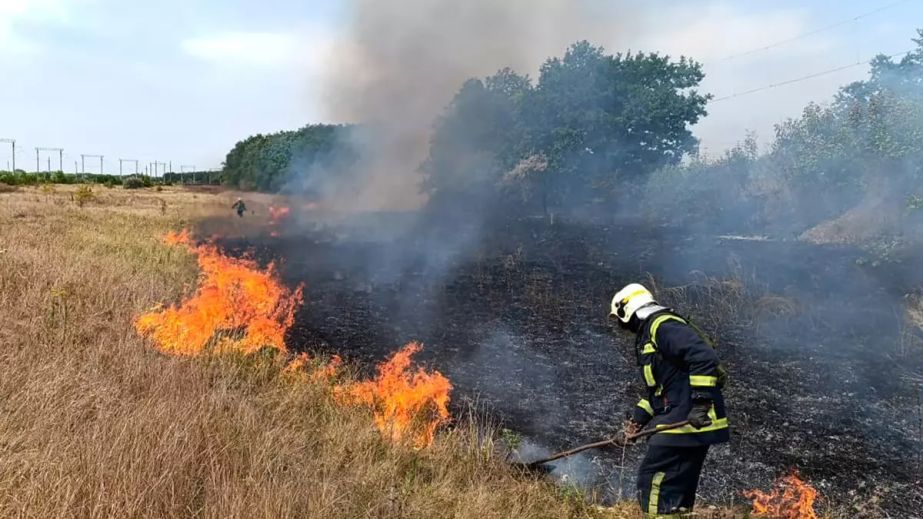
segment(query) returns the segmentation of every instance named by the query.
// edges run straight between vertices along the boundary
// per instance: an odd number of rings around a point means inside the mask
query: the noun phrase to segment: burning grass
[[[437,373],[410,368],[414,346],[403,350],[370,381],[353,381],[337,358],[327,360],[283,352],[270,338],[260,340],[271,346],[254,355],[241,334],[233,337],[246,347],[221,349],[221,355],[190,355],[182,348],[152,347],[134,331],[135,318],[158,303],[190,297],[171,309],[178,318],[207,286],[241,287],[209,279],[200,257],[188,254],[189,235],[170,234],[171,247],[152,238],[199,218],[227,214],[227,197],[168,189],[160,193],[103,192],[95,203],[78,209],[65,189],[51,194],[28,188],[0,196],[0,415],[0,517],[588,517],[638,519],[635,503],[624,503],[608,509],[587,505],[580,493],[558,488],[508,467],[494,432],[482,421],[460,418],[437,434],[429,448],[416,449],[415,442],[391,442],[380,434],[407,415],[392,407],[390,386],[435,396],[415,405],[442,423],[447,417],[447,382]],[[257,277],[262,294],[271,293],[265,314],[284,326],[295,293],[273,288],[269,278]],[[337,387],[344,388],[365,406],[338,406]],[[235,318],[211,319],[213,331],[237,329]],[[742,513],[714,510],[696,517],[742,517]],[[214,341],[212,333],[189,342],[200,346]],[[232,271],[248,263],[222,265]]]
[[[266,269],[260,269],[252,260],[226,257],[216,247],[208,245],[194,245],[187,231],[179,233],[168,233],[163,240],[168,244],[184,246],[197,256],[201,276],[195,294],[178,306],[155,310],[139,316],[134,325],[140,334],[151,338],[158,348],[167,353],[186,355],[198,355],[209,349],[220,351],[238,351],[246,354],[255,352],[262,348],[271,348],[285,353],[285,333],[293,322],[295,309],[302,301],[302,286],[290,291],[274,277],[274,267],[271,263]]]
[[[196,357],[165,355],[147,346],[133,328],[134,318],[158,302],[179,300],[198,279],[195,258],[179,248],[166,246],[152,238],[199,216],[228,213],[226,198],[167,189],[162,193],[105,193],[98,202],[78,209],[64,191],[48,195],[29,188],[0,196],[0,343],[0,517],[578,517],[590,514],[585,504],[563,500],[551,484],[517,475],[496,456],[489,431],[464,421],[421,451],[383,441],[368,409],[335,405],[330,382],[291,376],[286,356],[230,353]]]
[[[800,478],[797,473],[793,473],[780,479],[773,490],[767,493],[757,490],[745,491],[745,496],[753,501],[752,506],[752,513],[757,517],[765,517],[781,519],[819,519],[815,509],[815,501],[818,494],[815,488]]]
[[[375,425],[385,437],[395,442],[411,441],[416,448],[427,447],[433,443],[436,430],[439,426],[448,422],[450,417],[448,406],[452,384],[439,371],[429,372],[421,368],[411,369],[412,356],[423,348],[419,343],[410,343],[378,367],[378,376],[372,380],[341,386],[338,395],[340,401],[365,405],[373,410]]]

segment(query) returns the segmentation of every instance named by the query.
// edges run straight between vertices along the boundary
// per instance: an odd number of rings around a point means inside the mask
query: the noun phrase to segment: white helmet
[[[633,315],[641,308],[656,303],[650,291],[640,284],[634,283],[626,286],[616,293],[611,302],[610,317],[617,317],[622,323],[627,324]]]

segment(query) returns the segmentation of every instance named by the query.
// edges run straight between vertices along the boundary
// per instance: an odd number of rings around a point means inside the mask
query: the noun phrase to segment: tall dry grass
[[[195,260],[183,251],[161,245],[156,237],[199,218],[227,213],[228,197],[170,190],[144,193],[100,189],[79,208],[68,187],[51,190],[27,189],[0,194],[0,517],[477,517],[634,517],[633,505],[605,511],[588,506],[543,481],[518,474],[499,460],[489,435],[470,424],[442,434],[432,448],[420,452],[384,444],[364,412],[337,407],[322,383],[294,382],[280,374],[281,362],[271,357],[179,359],[156,353],[133,333],[133,316],[157,303],[175,300],[195,286]]]

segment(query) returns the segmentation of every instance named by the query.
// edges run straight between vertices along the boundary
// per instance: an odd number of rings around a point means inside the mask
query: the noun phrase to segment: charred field
[[[796,470],[817,487],[825,503],[871,516],[918,517],[923,505],[923,350],[916,329],[905,321],[906,293],[923,283],[912,257],[896,263],[871,263],[860,249],[814,245],[795,241],[695,234],[686,230],[625,221],[548,223],[541,219],[506,219],[489,225],[445,226],[424,215],[390,214],[341,217],[302,214],[271,235],[268,229],[219,240],[231,254],[250,254],[265,264],[274,260],[287,284],[306,283],[305,301],[286,342],[295,348],[339,354],[367,370],[412,339],[425,343],[419,358],[452,380],[455,413],[465,412],[473,405],[521,439],[514,455],[526,460],[613,434],[640,394],[631,338],[615,333],[606,321],[607,302],[617,287],[639,279],[657,285],[659,297],[690,317],[715,338],[732,375],[726,393],[733,430],[732,443],[712,450],[699,492],[707,503],[740,503],[742,490],[768,487],[775,478]],[[594,490],[605,501],[633,495],[633,470],[643,455],[643,446],[593,452],[551,465],[551,476]]]

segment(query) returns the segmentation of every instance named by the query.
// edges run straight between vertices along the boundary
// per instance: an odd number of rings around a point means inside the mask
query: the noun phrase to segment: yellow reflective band
[[[659,497],[661,483],[665,476],[665,472],[656,472],[653,477],[651,491],[649,497],[648,510],[648,514],[652,515],[656,517],[658,513]]]
[[[712,418],[712,425],[707,426],[700,429],[696,429],[690,425],[680,428],[661,431],[657,434],[694,434],[714,431],[724,429],[728,427],[728,422],[727,418]],[[663,425],[658,425],[658,429]],[[713,415],[710,411],[709,416]]]
[[[653,387],[657,384],[653,374],[652,367],[649,363],[643,366],[643,372],[646,383],[648,387]]]
[[[656,347],[656,335],[660,325],[669,320],[675,320],[680,322],[686,325],[686,321],[679,317],[674,315],[667,314],[658,317],[654,320],[650,328],[650,339]]]
[[[656,351],[653,345],[653,343],[649,342],[644,344],[644,346],[641,353],[644,354],[649,354],[656,353]]]
[[[654,414],[654,411],[648,400],[644,399],[642,399],[638,402],[637,406],[644,410],[646,412],[651,416],[655,415]]]
[[[717,421],[718,421],[717,412],[716,414],[715,406],[711,404],[708,414],[709,418],[711,419],[713,423]]]
[[[715,387],[717,384],[717,376],[694,375],[690,375],[689,379],[691,387]]]
[[[633,298],[637,296],[642,295],[649,294],[649,291],[643,289],[639,289],[624,297],[620,301],[622,305],[626,304]]]

